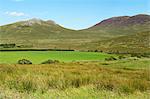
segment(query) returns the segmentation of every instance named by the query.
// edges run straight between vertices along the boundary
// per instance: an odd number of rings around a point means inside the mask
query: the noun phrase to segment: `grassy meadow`
[[[47,59],[58,60],[64,62],[81,61],[87,61],[104,60],[106,58],[111,56],[111,55],[103,53],[87,52],[83,52],[67,51],[17,51],[11,52],[11,51],[9,52],[0,52],[0,63],[6,64],[10,63],[11,64],[16,64],[18,60],[23,59],[28,59],[32,61],[34,65],[35,64],[39,64],[44,61],[49,60]]]
[[[89,61],[67,62],[63,62],[52,64],[34,64],[30,65],[8,64],[0,64],[0,98],[3,99],[148,99],[150,96],[150,75],[149,77],[150,71],[149,65],[150,63],[150,59],[146,58],[137,59],[131,58],[118,60],[110,61]],[[73,54],[77,53],[84,57],[73,56],[72,60],[66,57],[63,59],[71,61],[75,58],[79,60],[88,58],[89,59],[96,57],[95,59],[103,59],[109,56],[104,54],[103,53],[101,57],[97,56],[102,54],[100,53],[94,53],[72,52],[68,52]],[[33,54],[32,58],[38,59],[37,52],[33,53],[29,52],[16,52],[18,53],[22,53],[32,56]],[[45,56],[42,54],[46,52],[40,52],[41,57],[48,57],[48,55]],[[7,54],[15,54],[11,52],[6,53]],[[12,58],[12,63],[16,62]],[[91,58],[92,55],[96,55]],[[36,60],[35,63],[39,63]],[[2,56],[4,57],[4,52]],[[49,52],[49,56],[50,54],[51,52]],[[66,51],[64,55],[66,55]],[[11,56],[9,59],[11,60]],[[50,55],[53,56],[54,54]],[[56,54],[55,57],[56,59]]]

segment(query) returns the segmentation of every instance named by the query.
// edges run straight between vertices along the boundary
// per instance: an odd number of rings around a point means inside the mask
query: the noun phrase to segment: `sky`
[[[29,19],[34,18],[39,18],[45,20],[52,20],[64,27],[77,30],[87,28],[96,24],[105,19],[116,16],[131,16],[139,14],[149,14],[150,16],[150,0],[0,0],[0,25],[3,25],[15,22]]]

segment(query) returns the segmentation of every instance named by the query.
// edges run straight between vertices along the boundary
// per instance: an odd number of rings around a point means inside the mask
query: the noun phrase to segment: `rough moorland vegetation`
[[[40,99],[42,98],[45,99],[49,99],[50,97],[57,98],[55,97],[64,98],[73,98],[84,99],[88,97],[94,99],[92,98],[96,99],[100,97],[103,98],[113,98],[118,99],[127,98],[138,99],[136,98],[146,99],[149,97],[150,83],[150,79],[149,74],[150,72],[148,68],[149,60],[145,59],[135,60],[131,59],[129,60],[110,61],[98,62],[84,62],[62,63],[49,64],[37,65],[0,65],[0,91],[1,91],[0,95],[2,98],[4,97],[8,98],[9,97],[13,98],[17,96],[18,97],[27,98],[32,97],[33,99],[37,97]]]

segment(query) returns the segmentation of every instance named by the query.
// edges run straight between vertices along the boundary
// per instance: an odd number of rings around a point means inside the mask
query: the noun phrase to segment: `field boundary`
[[[34,48],[36,49],[0,49],[0,52],[11,51],[74,51],[76,50],[68,49],[38,49]]]

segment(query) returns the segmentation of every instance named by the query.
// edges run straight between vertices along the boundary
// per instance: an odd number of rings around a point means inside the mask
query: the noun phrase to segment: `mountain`
[[[114,46],[117,46],[118,42],[122,42],[123,41],[118,41],[118,39],[121,40],[132,37],[137,39],[137,36],[134,36],[140,33],[144,33],[148,31],[150,31],[150,15],[138,14],[140,15],[130,16],[125,16],[115,17],[104,20],[93,26],[89,28],[81,30],[75,30],[67,29],[63,27],[51,20],[47,20],[47,21],[39,19],[34,18],[32,19],[18,22],[2,26],[0,26],[0,43],[6,44],[4,43],[14,43],[20,46],[33,48],[58,48],[63,49],[61,48],[68,49],[87,50],[89,47],[97,49],[97,48],[106,49],[104,48],[109,49],[109,47],[114,48]],[[113,41],[111,40],[116,40],[117,43],[112,43],[112,47],[108,44]],[[144,39],[143,37],[139,37],[143,35],[139,35],[138,37],[139,41],[140,39]],[[128,41],[127,43],[123,43],[124,46],[129,45]],[[98,42],[104,42],[102,43],[97,43],[101,45],[94,44]],[[144,41],[140,43],[140,44],[144,43]],[[146,36],[149,37],[149,35]],[[131,40],[127,39],[128,40],[130,41]],[[135,39],[132,40],[135,41]],[[106,46],[104,47],[101,46]]]
[[[127,16],[115,17],[104,20],[97,24],[87,29],[85,29],[85,31],[92,32],[97,32],[102,34],[100,35],[116,36],[114,37],[119,36],[130,35],[135,34],[139,32],[149,31],[150,29],[150,15],[140,14],[139,15],[131,16]]]
[[[130,16],[132,17],[129,16],[115,17],[108,19],[104,20],[101,22],[95,25],[96,26],[127,26],[140,24],[144,24],[149,21],[150,21],[150,16],[149,15],[139,14],[140,15]]]
[[[17,39],[15,40],[20,39],[41,39],[54,38],[58,38],[55,36],[50,36],[53,34],[57,34],[57,36],[60,32],[64,31],[67,32],[71,32],[71,30],[67,29],[64,28],[55,23],[56,22],[50,21],[44,21],[40,19],[34,19],[36,18],[25,21],[18,22],[11,24],[3,26],[1,26],[1,30],[0,32],[1,38],[10,39]]]
[[[50,20],[46,21],[39,19],[33,18],[35,19],[25,20],[27,21],[22,21],[6,25],[0,27],[0,39],[1,43],[14,43],[18,45],[22,45],[39,48],[54,48],[59,47],[61,48],[66,46],[67,48],[70,46],[70,43],[73,43],[74,38],[78,40],[79,39],[83,39],[84,41],[84,35],[81,34],[76,32],[75,30],[72,30],[64,28],[61,26],[57,24],[53,21]],[[67,44],[68,42],[69,44]]]
[[[75,46],[80,44],[83,43],[95,40],[99,40],[99,38],[103,38],[99,35],[92,33],[93,34],[80,31],[73,30],[67,29],[57,24],[53,21],[50,20],[46,21],[39,19],[34,18],[32,19],[18,22],[2,26],[0,26],[0,39],[1,43],[14,43],[20,45],[25,45],[34,47],[39,48],[43,47],[46,48],[69,48],[73,46],[75,47],[72,48],[76,48]]]

